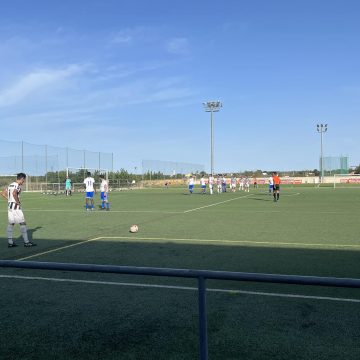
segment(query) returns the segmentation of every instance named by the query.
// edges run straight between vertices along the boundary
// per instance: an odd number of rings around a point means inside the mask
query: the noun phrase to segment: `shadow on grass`
[[[197,291],[186,288],[158,288],[115,285],[120,282],[187,286],[196,287],[196,281],[154,277],[39,270],[1,269],[0,286],[2,293],[0,300],[0,330],[3,338],[11,341],[1,341],[0,348],[1,359],[50,359],[198,359]],[[358,331],[359,305],[352,303],[237,294],[208,292],[209,357],[216,359],[325,359],[336,358],[359,359]],[[175,243],[169,242],[151,243],[134,238],[133,240],[111,241],[103,240],[90,242],[69,248],[60,248],[77,242],[37,239],[38,249],[6,249],[3,254],[21,258],[30,253],[47,253],[31,260],[155,267],[165,267],[343,277],[360,277],[358,262],[359,252],[324,249],[310,249]],[[261,290],[276,292],[294,292],[295,286],[290,286],[216,281],[209,283],[208,287]],[[306,294],[359,297],[359,290],[340,290],[309,287],[296,287]],[[34,278],[26,280],[16,277],[20,275]],[[46,281],[36,277],[53,278]],[[37,340],[28,342],[35,335]],[[81,280],[74,284],[73,279]]]

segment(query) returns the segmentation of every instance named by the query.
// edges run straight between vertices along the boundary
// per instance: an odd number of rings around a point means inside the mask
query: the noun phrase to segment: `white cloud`
[[[127,44],[139,39],[143,38],[146,34],[147,33],[145,29],[141,27],[136,27],[132,28],[127,28],[119,31],[114,34],[111,39],[111,43],[116,44]]]
[[[35,71],[25,75],[8,88],[0,92],[0,108],[17,104],[37,91],[48,89],[51,86],[55,86],[65,79],[80,73],[85,69],[81,66],[77,65],[70,65],[62,69],[44,69]]]
[[[177,55],[185,55],[189,53],[189,43],[187,39],[185,38],[174,38],[170,40],[169,40],[166,45],[166,48],[169,53]]]

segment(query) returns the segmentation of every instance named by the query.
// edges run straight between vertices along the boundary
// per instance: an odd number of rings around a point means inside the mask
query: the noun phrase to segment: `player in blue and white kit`
[[[217,192],[219,195],[222,191],[222,179],[220,175],[218,175],[217,178],[216,183],[217,181]]]
[[[190,194],[192,194],[194,189],[194,183],[195,183],[193,175],[192,177],[191,175],[188,182],[188,186]]]
[[[272,194],[273,190],[273,185],[274,183],[273,178],[271,175],[268,180],[269,186],[269,195]]]
[[[91,177],[91,173],[89,172],[87,172],[87,178],[85,178],[83,182],[85,185],[86,190],[86,195],[85,204],[86,210],[94,210],[94,194],[95,190],[94,185],[95,181],[94,178]],[[90,206],[89,203],[89,199],[90,201]]]
[[[236,192],[236,188],[237,180],[235,176],[232,176],[231,181],[231,188],[232,192]]]
[[[205,194],[206,192],[206,181],[203,175],[200,180],[201,190],[202,188],[202,194]]]
[[[105,207],[108,212],[110,209],[110,205],[108,201],[108,193],[109,189],[108,182],[104,177],[104,175],[99,175],[100,181],[100,192],[101,206],[101,210],[105,210]]]
[[[208,181],[210,194],[212,195],[213,194],[214,178],[212,175],[210,175]]]

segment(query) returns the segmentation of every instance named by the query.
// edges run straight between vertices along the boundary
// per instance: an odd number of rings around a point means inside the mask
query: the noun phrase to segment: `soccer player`
[[[194,182],[195,184],[194,177],[192,176],[190,176],[188,183],[188,187],[190,194],[192,194],[194,189]]]
[[[222,192],[226,192],[228,190],[226,189],[227,185],[225,175],[222,177]]]
[[[243,177],[241,177],[239,181],[239,191],[245,190],[244,189],[244,181],[245,181]]]
[[[67,175],[65,183],[65,192],[66,196],[72,195],[72,191],[71,188],[72,188],[71,184],[71,180]]]
[[[269,186],[269,194],[270,196],[273,191],[273,187],[274,181],[273,183],[273,178],[271,175],[268,180]]]
[[[21,203],[19,197],[21,190],[21,185],[23,185],[26,179],[26,174],[22,173],[18,173],[16,181],[12,183],[5,189],[1,192],[1,196],[2,196],[7,200],[8,204],[8,224],[7,229],[8,247],[16,247],[17,245],[13,240],[13,230],[15,224],[19,224],[21,233],[23,238],[25,247],[29,247],[36,246],[36,244],[28,240],[28,236],[26,223],[24,215],[21,207]]]
[[[232,192],[236,192],[236,186],[237,180],[235,176],[232,176],[231,181],[231,188]]]
[[[202,190],[202,194],[205,194],[206,192],[206,181],[203,175],[200,180],[201,190]]]
[[[214,178],[212,174],[209,177],[208,181],[210,194],[212,195],[213,194]]]
[[[87,172],[87,176],[84,180],[83,183],[84,183],[86,188],[86,192],[85,207],[87,211],[91,209],[92,210],[94,210],[94,194],[95,190],[94,185],[95,181],[94,178],[91,177],[91,173],[89,172]],[[89,199],[90,201],[90,206],[89,203]]]
[[[244,186],[245,188],[244,187],[245,192],[250,192],[250,180],[247,176],[244,180]]]
[[[222,191],[222,179],[220,173],[217,178],[217,192],[219,195]]]
[[[101,206],[101,210],[104,210],[109,211],[110,209],[110,205],[108,201],[108,193],[109,189],[108,182],[104,177],[104,175],[99,175],[100,181],[100,192]]]
[[[279,199],[280,193],[279,195],[280,189],[280,184],[281,182],[279,177],[277,173],[278,172],[273,172],[273,192],[274,202],[277,202]]]

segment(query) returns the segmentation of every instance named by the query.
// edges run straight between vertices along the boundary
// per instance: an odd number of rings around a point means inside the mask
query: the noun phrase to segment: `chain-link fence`
[[[32,176],[46,176],[50,173],[54,173],[64,171],[69,167],[78,168],[83,168],[108,169],[113,172],[113,153],[94,152],[87,150],[79,150],[66,147],[57,147],[49,145],[38,145],[29,143],[22,141],[8,141],[0,140],[0,175],[15,174],[19,172],[23,172]]]

